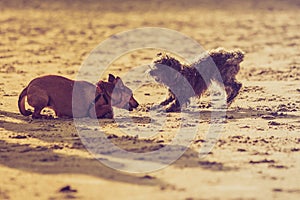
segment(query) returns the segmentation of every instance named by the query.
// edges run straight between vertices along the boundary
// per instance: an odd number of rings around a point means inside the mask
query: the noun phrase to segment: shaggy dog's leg
[[[170,104],[166,106],[166,112],[178,112],[182,109],[181,108],[179,101],[176,99],[174,99]]]
[[[164,99],[164,101],[159,104],[163,106],[170,104],[169,103],[175,100],[175,95],[170,91],[172,90],[169,90],[168,95],[166,99],[165,101]]]
[[[226,84],[225,83],[225,88],[227,95],[227,105],[229,106],[233,102],[235,98],[238,94],[240,89],[241,89],[242,85],[241,83],[237,82],[234,81],[234,82]]]
[[[168,95],[166,99],[167,100],[165,100],[159,104],[161,105],[159,106],[165,106],[166,113],[167,112],[177,112],[181,110],[181,107],[179,102],[174,93],[169,89]],[[155,109],[156,109],[155,105],[154,108]]]

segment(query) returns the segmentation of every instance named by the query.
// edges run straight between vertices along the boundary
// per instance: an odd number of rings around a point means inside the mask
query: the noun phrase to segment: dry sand
[[[84,1],[31,1],[1,0],[0,5],[0,81],[0,199],[184,199],[188,200],[205,199],[300,199],[300,193],[300,75],[300,26],[299,1],[237,1],[233,0],[219,1],[164,1],[156,0],[146,3],[135,1]],[[210,111],[206,108],[207,100],[201,101],[200,116],[189,126],[199,125],[199,131],[194,141],[182,157],[171,165],[155,172],[135,174],[120,172],[105,166],[95,159],[82,144],[72,120],[32,120],[19,114],[17,106],[18,95],[24,86],[35,77],[48,74],[58,74],[74,79],[81,64],[95,46],[113,34],[131,29],[146,26],[154,26],[174,29],[196,39],[206,50],[221,46],[229,49],[240,48],[246,52],[245,60],[242,64],[238,78],[243,84],[242,91],[228,111],[224,130],[220,135],[212,152],[202,159],[198,158],[198,152],[205,142],[204,134],[210,125]],[[150,140],[134,138],[121,132],[131,131],[131,125],[126,119],[119,116],[119,127],[111,120],[99,120],[111,141],[125,149],[136,152],[151,151],[167,144],[172,138],[172,134],[179,126],[178,114],[169,114],[164,128]],[[157,84],[135,90],[135,95],[142,107],[131,115],[136,126],[147,127],[151,117],[142,109],[164,97],[165,89]],[[117,60],[109,72],[120,75],[136,66],[149,63],[155,56],[156,51],[138,51]],[[125,80],[129,86],[135,83],[135,76]]]

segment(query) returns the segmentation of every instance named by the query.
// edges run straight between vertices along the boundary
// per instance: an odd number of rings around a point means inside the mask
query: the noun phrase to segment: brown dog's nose
[[[136,102],[135,106],[133,107],[136,108],[140,105]]]
[[[133,108],[137,108],[139,106],[138,102],[135,101],[132,105],[131,103],[131,107]]]
[[[132,96],[129,102],[130,108],[129,109],[133,110],[131,109],[136,108],[140,105],[139,104]]]

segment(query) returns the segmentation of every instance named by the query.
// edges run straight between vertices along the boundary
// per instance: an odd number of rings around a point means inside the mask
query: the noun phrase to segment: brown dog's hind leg
[[[34,92],[32,92],[28,91],[27,98],[28,104],[34,108],[34,111],[32,115],[32,118],[36,119],[41,118],[49,118],[45,115],[41,115],[41,112],[43,108],[47,107],[49,99],[48,95],[43,90],[39,90],[35,89]]]
[[[35,119],[39,119],[44,118],[42,117],[44,116],[39,113],[41,112],[43,108],[36,108],[35,106],[34,111],[32,115],[32,118]]]

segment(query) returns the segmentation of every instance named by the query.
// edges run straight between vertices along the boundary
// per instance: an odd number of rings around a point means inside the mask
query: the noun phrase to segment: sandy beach
[[[0,199],[45,199],[49,200],[70,199],[178,199],[188,200],[213,199],[300,199],[300,33],[300,2],[291,0],[243,1],[231,0],[219,1],[215,0],[167,1],[155,0],[148,2],[131,0],[119,1],[115,0],[109,1],[71,1],[1,0],[0,5],[0,156]],[[116,34],[136,28],[157,27],[175,30],[195,40],[206,50],[221,47],[228,49],[242,49],[246,54],[237,78],[243,85],[239,95],[226,112],[226,117],[219,135],[215,137],[213,149],[203,157],[199,158],[199,150],[207,144],[208,139],[205,135],[212,123],[208,94],[200,99],[194,99],[193,114],[182,116],[178,113],[167,113],[155,112],[153,116],[146,109],[164,99],[167,90],[161,84],[149,83],[133,90],[135,98],[140,104],[139,108],[130,113],[125,112],[115,113],[115,120],[101,118],[98,123],[110,142],[129,152],[141,153],[154,151],[170,144],[183,122],[189,128],[197,127],[196,135],[182,156],[173,163],[155,171],[139,173],[130,173],[114,169],[100,162],[104,157],[98,160],[87,150],[78,132],[78,128],[72,119],[33,119],[20,114],[17,103],[20,92],[33,78],[44,75],[53,74],[75,79],[82,64],[97,45]],[[100,79],[107,79],[107,74],[112,73],[123,78],[124,82],[128,87],[133,88],[140,83],[141,72],[137,70],[129,76],[125,75],[136,67],[151,63],[158,53],[157,49],[141,49],[122,56],[113,62],[107,71],[98,75]],[[153,129],[154,134],[148,137],[136,136],[136,132]],[[173,45],[181,45],[188,49],[185,43],[174,41]],[[149,166],[159,164],[154,157]],[[94,71],[88,71],[87,76],[98,74]],[[114,37],[116,44],[120,44],[120,39]]]

